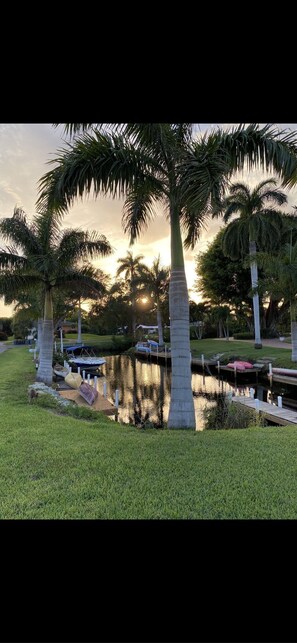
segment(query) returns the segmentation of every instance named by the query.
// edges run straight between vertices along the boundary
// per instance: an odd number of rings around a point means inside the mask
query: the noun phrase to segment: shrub
[[[0,341],[6,341],[8,340],[8,336],[7,335],[4,331],[0,331]]]
[[[224,396],[219,395],[217,399],[217,404],[215,407],[204,409],[203,413],[205,421],[205,429],[209,430],[230,429],[246,428],[254,426],[264,426],[268,424],[264,417],[259,415],[253,410],[237,404],[234,404]]]
[[[254,340],[254,333],[250,332],[239,332],[241,333],[236,333],[232,336],[234,336],[234,339],[241,340]]]

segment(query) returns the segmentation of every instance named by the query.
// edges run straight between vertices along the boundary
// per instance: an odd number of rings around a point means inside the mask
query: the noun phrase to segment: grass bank
[[[237,358],[256,361],[263,358],[270,358],[273,365],[288,368],[296,368],[296,363],[291,361],[291,349],[285,348],[279,348],[267,346],[263,346],[262,349],[255,349],[253,343],[238,340],[234,341],[219,340],[213,339],[204,339],[200,340],[195,340],[191,341],[191,349],[193,357],[200,357],[202,353],[206,357],[210,357],[215,354],[220,353],[224,353],[220,363],[228,363],[229,359]]]
[[[213,519],[297,519],[297,427],[271,427],[211,432],[139,430],[129,426],[122,426],[99,414],[94,423],[58,415],[27,402],[27,386],[35,377],[31,353],[24,347],[10,349],[0,355],[0,468],[1,484],[0,519]]]

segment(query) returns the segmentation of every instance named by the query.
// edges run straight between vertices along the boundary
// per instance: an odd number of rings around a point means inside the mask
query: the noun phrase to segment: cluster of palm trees
[[[189,324],[189,304],[184,262],[183,246],[193,248],[203,227],[213,212],[220,212],[233,173],[243,170],[246,166],[275,172],[284,186],[291,187],[297,182],[297,139],[295,133],[281,132],[269,126],[261,127],[257,125],[241,126],[225,130],[219,129],[194,139],[192,124],[136,123],[113,126],[74,123],[65,125],[65,131],[73,137],[71,141],[55,160],[55,167],[41,178],[38,205],[46,212],[34,224],[38,235],[38,224],[43,230],[41,237],[43,255],[31,254],[36,258],[29,262],[8,251],[0,257],[0,264],[9,279],[8,271],[13,271],[12,277],[17,278],[24,267],[43,286],[45,299],[44,334],[52,312],[51,289],[58,284],[62,272],[56,272],[52,261],[58,257],[57,223],[59,215],[64,214],[77,198],[89,193],[109,195],[113,197],[124,196],[123,229],[129,234],[131,245],[147,227],[154,215],[156,203],[162,204],[170,226],[171,266],[169,293],[172,367],[171,399],[168,422],[168,428],[196,428],[191,378]],[[39,221],[46,221],[53,254],[53,259],[45,236],[46,224]],[[35,233],[31,232],[33,246],[28,236],[28,249],[33,251]],[[104,254],[111,251],[105,239]],[[87,250],[86,244],[79,248]],[[42,278],[39,271],[42,264]],[[43,372],[40,366],[40,377]]]

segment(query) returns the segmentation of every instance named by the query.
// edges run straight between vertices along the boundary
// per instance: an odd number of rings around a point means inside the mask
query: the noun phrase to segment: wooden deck
[[[117,415],[117,408],[102,395],[98,392],[98,397],[95,402],[91,405],[88,404],[80,394],[78,390],[72,389],[66,389],[64,390],[59,390],[60,395],[64,398],[70,400],[75,401],[79,405],[92,409],[96,411],[100,411],[107,415]]]
[[[231,368],[226,366],[221,366],[220,364],[220,367],[216,366],[216,370],[219,372],[229,373],[234,375],[235,377],[240,376],[240,377],[258,374],[263,372],[262,368],[249,368],[244,370]]]
[[[166,361],[171,361],[171,351],[162,352],[152,351],[150,353],[146,353],[141,351],[135,351],[136,356],[156,359],[160,359]],[[195,357],[191,359],[191,366],[199,366],[203,367],[203,363],[201,358]],[[214,366],[218,363],[216,359],[212,359],[204,358],[204,366]]]
[[[270,421],[280,425],[288,425],[290,424],[297,425],[297,411],[293,411],[285,408],[281,408],[277,406],[261,401],[259,401],[259,413],[261,414]],[[236,396],[231,399],[232,403],[240,404],[246,407],[251,409],[256,410],[256,400],[242,396]]]

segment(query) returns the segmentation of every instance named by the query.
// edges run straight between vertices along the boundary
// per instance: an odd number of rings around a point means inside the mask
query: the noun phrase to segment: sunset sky
[[[46,163],[55,157],[59,148],[64,147],[65,136],[62,125],[55,129],[51,124],[0,124],[0,218],[12,216],[15,206],[22,207],[30,218],[35,212],[35,204],[37,199],[38,181],[51,166]],[[98,198],[88,197],[82,201],[78,200],[65,216],[63,223],[63,227],[80,227],[86,230],[96,230],[106,236],[116,251],[111,257],[94,262],[100,268],[113,276],[118,266],[117,259],[126,255],[127,250],[132,250],[133,254],[143,254],[145,263],[150,267],[154,258],[160,253],[162,265],[170,265],[170,250],[169,225],[160,209],[154,221],[135,244],[129,248],[128,237],[124,235],[121,224],[123,201],[106,198]],[[198,253],[206,250],[208,243],[223,224],[216,220],[208,225],[207,230],[203,230],[194,250],[185,252],[186,270],[190,298],[199,301],[199,297],[192,289],[196,278],[195,269],[195,258]],[[266,177],[260,172],[253,172],[252,174],[236,177],[232,180],[244,180],[253,186]],[[5,306],[0,298],[0,316],[10,316],[13,310],[12,306]],[[289,206],[297,205],[297,187],[288,192]],[[196,127],[196,132],[209,130],[217,124],[202,124]],[[297,124],[276,124],[281,129],[297,129]]]

